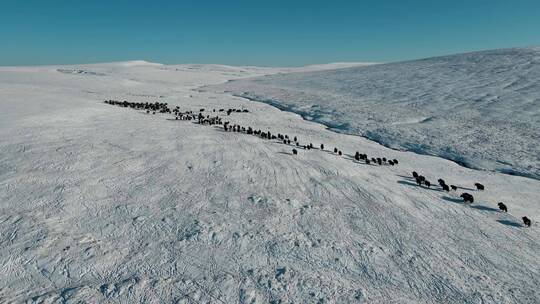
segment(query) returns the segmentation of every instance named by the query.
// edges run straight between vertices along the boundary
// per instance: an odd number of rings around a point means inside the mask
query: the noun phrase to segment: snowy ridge
[[[540,179],[540,47],[496,50],[454,55],[420,60],[325,71],[266,76],[261,78],[231,81],[210,90],[231,92],[236,95],[273,104],[285,109],[299,113],[306,118],[325,124],[337,131],[361,135],[377,141],[389,147],[444,157],[473,168],[490,170]]]
[[[201,91],[199,87],[222,83],[230,79],[284,72],[278,69],[181,65],[123,67],[115,64],[0,69],[0,238],[0,303],[420,303],[538,303],[540,279],[539,180],[469,169],[440,158],[389,149],[364,138],[329,131],[325,127],[269,105],[226,94]],[[221,126],[203,126],[191,121],[176,121],[171,114],[156,114],[108,105],[102,102],[109,99],[149,102],[167,102],[170,107],[219,115],[233,123],[297,137],[301,143],[325,144],[326,149],[303,150],[293,157],[290,145],[241,133],[225,132]],[[410,177],[414,169],[433,182],[440,178],[460,187],[458,191],[444,192],[438,187],[418,187]],[[353,161],[355,150],[373,156],[399,160],[399,166],[379,166]],[[101,76],[57,72],[57,69],[79,69],[105,74]],[[211,109],[246,108],[250,113],[216,114]],[[462,191],[473,193],[476,202],[468,207],[458,197]],[[527,216],[534,222],[531,228],[524,228],[520,217]],[[503,200],[510,212],[498,212],[496,203]],[[475,181],[484,183],[486,191],[472,190]],[[341,157],[331,151],[335,146],[344,152]]]

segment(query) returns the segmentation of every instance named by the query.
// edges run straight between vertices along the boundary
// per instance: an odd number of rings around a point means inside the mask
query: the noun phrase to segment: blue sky
[[[293,1],[232,1],[172,1],[156,0],[152,1],[50,0],[0,0],[0,65],[68,64],[142,59],[162,63],[219,63],[237,65],[293,66],[340,61],[368,61],[387,62],[469,51],[518,46],[540,45],[540,1],[518,0],[427,1],[423,0],[380,1]]]

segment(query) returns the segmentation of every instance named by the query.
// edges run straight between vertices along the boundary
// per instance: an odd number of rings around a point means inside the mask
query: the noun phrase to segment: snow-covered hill
[[[307,118],[325,124],[335,130],[365,136],[390,147],[439,156],[456,161],[469,167],[492,170],[540,179],[540,48],[516,48],[463,54],[412,61],[316,72],[266,76],[262,78],[232,81],[213,90],[230,91],[236,95],[263,101],[300,114]]]
[[[135,62],[75,66],[0,68],[0,296],[0,303],[451,303],[538,303],[540,281],[539,180],[468,169],[440,158],[392,150],[364,138],[328,131],[324,126],[268,105],[225,94],[200,91],[200,87],[238,78],[290,71],[286,69],[205,65],[160,65]],[[105,98],[143,102],[169,102],[168,106],[219,115],[232,123],[296,137],[303,143],[325,144],[325,149],[299,150],[298,155],[292,155],[292,147],[279,142],[237,132],[225,132],[221,126],[205,126],[189,121],[177,121],[169,114],[155,114],[103,104]],[[409,174],[415,169],[434,183],[439,177],[461,188],[448,194],[435,185],[431,189],[416,186]],[[399,166],[368,165],[351,159],[355,151],[399,160]],[[476,203],[466,207],[459,198],[461,191],[473,193]],[[246,108],[250,113],[223,114],[219,108]],[[528,216],[534,222],[531,228],[521,226],[521,216]],[[496,203],[502,201],[509,207],[509,214],[498,212]],[[485,192],[471,189],[476,181],[485,184]],[[333,146],[343,150],[343,157],[332,152]]]

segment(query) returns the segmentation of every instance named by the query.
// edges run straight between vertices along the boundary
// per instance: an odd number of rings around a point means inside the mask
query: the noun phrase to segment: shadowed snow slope
[[[540,281],[539,180],[469,169],[444,159],[389,149],[365,138],[329,131],[323,126],[269,105],[226,94],[199,91],[201,86],[216,84],[232,79],[289,71],[285,69],[207,65],[154,65],[137,62],[55,67],[0,68],[0,303],[401,303],[538,303]],[[299,137],[301,143],[325,144],[326,150],[303,150],[293,157],[291,145],[241,133],[225,132],[222,127],[175,120],[168,114],[152,114],[102,103],[107,99],[169,103],[170,107],[219,115],[232,123]],[[462,188],[446,194],[436,185],[430,189],[416,186],[409,176],[416,169],[434,183],[439,177]],[[367,165],[351,159],[355,151],[401,161],[398,166]],[[472,193],[476,203],[466,206],[458,196],[465,191]],[[248,108],[249,113],[222,114],[218,108]],[[498,201],[506,202],[510,213],[501,213],[495,208]],[[520,225],[523,214],[534,221],[530,229]],[[470,188],[480,180],[487,190],[475,191]],[[430,123],[425,116],[401,121]],[[345,153],[340,157],[329,150],[338,147]]]
[[[456,161],[470,167],[492,170],[540,179],[540,48],[522,48],[478,52],[412,61],[316,72],[273,75],[261,78],[232,81],[211,90],[229,91],[237,95],[266,102],[282,108],[296,112],[307,118],[323,123],[337,131],[362,135],[390,147],[439,156]]]

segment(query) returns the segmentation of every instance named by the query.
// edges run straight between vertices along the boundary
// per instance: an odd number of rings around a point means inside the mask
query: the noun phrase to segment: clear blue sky
[[[540,45],[540,0],[466,0],[440,1],[435,0],[367,1],[304,1],[256,0],[244,1],[224,0],[172,1],[156,0],[152,1],[50,0],[0,0],[0,65],[67,64],[141,59],[164,63],[219,63],[237,65],[259,65],[290,66],[341,61],[370,61],[387,62],[477,50],[518,46]]]

